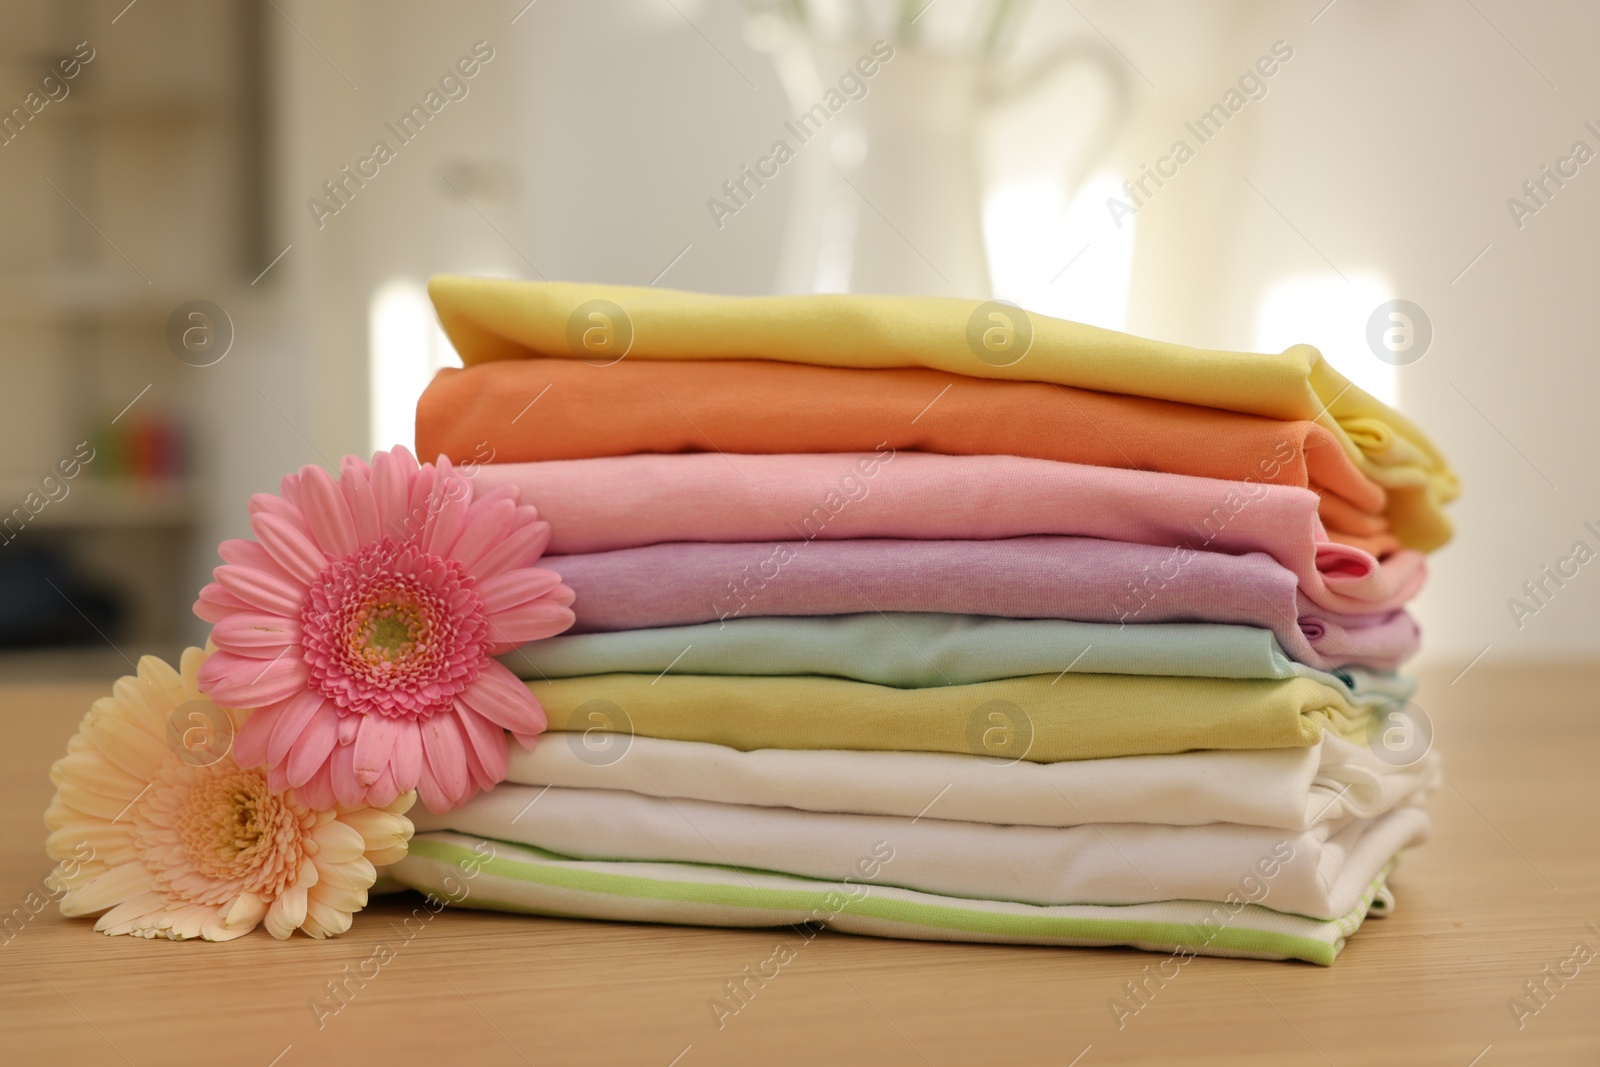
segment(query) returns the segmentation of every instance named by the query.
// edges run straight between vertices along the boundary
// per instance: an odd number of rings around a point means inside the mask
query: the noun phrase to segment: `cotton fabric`
[[[909,690],[822,677],[744,677],[612,674],[526,683],[546,711],[550,730],[609,732],[717,744],[746,751],[764,748],[965,753],[1005,763],[1024,759],[1038,763],[1212,749],[1306,748],[1316,744],[1326,730],[1356,741],[1364,738],[1375,709],[1350,705],[1339,691],[1302,678],[1273,681],[1068,674]]]
[[[695,625],[559,636],[527,644],[501,660],[524,681],[610,673],[748,675],[824,675],[903,689],[990,681],[1038,674],[1077,673],[1256,679],[1308,678],[1342,691],[1353,705],[1410,698],[1416,686],[1408,676],[1349,667],[1320,671],[1286,657],[1270,630],[1226,624],[1111,624],[920,613],[874,613],[823,617],[752,617]]]
[[[1263,899],[1272,909],[1327,920],[1346,914],[1397,851],[1426,839],[1431,825],[1421,808],[1406,806],[1374,819],[1322,823],[1300,832],[1220,823],[1179,827],[1121,822],[1067,827],[1006,826],[941,819],[807,812],[588,789],[538,788],[504,784],[447,813],[422,812],[413,819],[419,832],[449,830],[530,845],[580,859],[713,863],[832,880],[859,873],[857,863],[885,841],[894,854],[876,879],[884,884],[943,895],[1044,905],[1149,903],[1172,899],[1221,900],[1246,876],[1259,879],[1270,890]]]
[[[441,372],[418,403],[418,451],[458,461],[479,496],[515,496],[555,524],[545,563],[575,591],[573,631],[501,656],[545,709],[550,729],[494,790],[445,815],[424,814],[398,879],[472,906],[605,918],[750,926],[789,921],[892,936],[1049,944],[1131,944],[1194,953],[1331,961],[1364,916],[1392,906],[1386,881],[1399,853],[1430,833],[1422,804],[1441,781],[1437,757],[1394,768],[1366,747],[1379,712],[1410,695],[1413,683],[1394,672],[1420,640],[1405,605],[1426,579],[1422,554],[1449,539],[1441,505],[1456,494],[1455,476],[1417,427],[1347,382],[1306,345],[1270,356],[1186,349],[971,301],[865,297],[723,298],[640,289],[438,278],[430,290],[465,367]],[[978,345],[987,322],[1022,338],[1013,359]],[[619,344],[598,360],[579,338],[598,321]]]
[[[1457,479],[1436,447],[1411,421],[1351,384],[1308,345],[1296,345],[1276,355],[1194,349],[1031,314],[1008,316],[1029,335],[1016,357],[987,355],[978,340],[996,306],[961,299],[841,295],[727,297],[641,288],[441,276],[429,284],[440,319],[467,366],[534,355],[565,357],[591,354],[576,344],[572,327],[587,302],[604,299],[620,311],[628,333],[628,360],[741,360],[754,358],[855,368],[932,367],[972,377],[1034,381],[1205,406],[1285,420],[1318,420],[1328,427],[1337,446],[1372,479],[1396,492],[1397,533],[1412,546],[1426,551],[1449,536],[1440,508],[1458,493]]]
[[[1240,888],[1220,901],[1168,901],[1146,905],[1049,907],[938,896],[871,883],[823,881],[708,864],[583,861],[537,849],[465,834],[434,832],[414,836],[406,857],[386,870],[398,883],[465,906],[518,913],[626,921],[740,928],[784,927],[775,937],[797,944],[810,939],[813,923],[844,933],[922,940],[1093,947],[1121,945],[1174,954],[1180,963],[1193,955],[1303,961],[1329,966],[1365,918],[1391,915],[1395,902],[1386,882],[1394,864],[1379,873],[1349,912],[1329,922],[1287,914],[1252,903]]]
[[[1394,610],[1416,595],[1426,575],[1422,556],[1413,550],[1391,551],[1382,562],[1365,550],[1327,540],[1314,492],[1292,486],[1239,482],[1004,456],[946,456],[888,451],[864,454],[736,455],[701,453],[483,465],[472,482],[479,496],[510,485],[552,525],[551,553],[587,553],[679,541],[716,542],[873,538],[982,541],[1030,535],[1069,535],[1233,554],[1263,552],[1294,573],[1306,598],[1323,609],[1349,613]]]
[[[1059,827],[1096,823],[1136,823],[1178,826],[1230,823],[1297,831],[1352,818],[1372,819],[1438,788],[1438,761],[1431,755],[1405,768],[1388,765],[1363,746],[1326,734],[1311,748],[1246,751],[1211,751],[1039,764],[939,753],[761,749],[746,752],[714,744],[573,732],[545,734],[532,750],[513,750],[506,780],[527,786],[612,790],[741,805],[852,814],[937,818],[978,823]]]
[[[676,543],[590,554],[545,557],[543,563],[576,592],[574,633],[653,628],[750,617],[831,615],[874,612],[926,612],[1134,624],[1188,621],[1247,625],[1272,630],[1281,647],[1296,660],[1321,670],[1346,663],[1391,670],[1412,655],[1421,636],[1414,621],[1404,610],[1347,616],[1319,609],[1299,593],[1295,576],[1262,553],[1235,556],[1074,537],[1022,537],[997,541],[862,540],[759,543]]]
[[[1413,496],[1393,495],[1360,471],[1326,426],[1308,421],[1282,421],[1207,408],[1039,383],[989,381],[929,370],[853,370],[762,362],[622,362],[600,368],[568,358],[489,363],[439,371],[418,402],[416,438],[420,456],[448,455],[455,462],[503,463],[664,453],[790,454],[898,450],[953,455],[1007,455],[1213,478],[1310,487],[1321,497],[1320,513],[1331,537],[1374,550],[1364,539],[1391,535],[1407,546],[1428,551],[1447,537],[1447,528],[1415,513]]]

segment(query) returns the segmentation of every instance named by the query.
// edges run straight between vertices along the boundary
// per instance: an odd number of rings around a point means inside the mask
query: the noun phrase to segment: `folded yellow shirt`
[[[815,749],[965,753],[1009,761],[1051,762],[1208,749],[1306,748],[1317,743],[1325,728],[1349,739],[1363,739],[1371,709],[1352,706],[1339,692],[1309,678],[1262,680],[1112,675],[1041,675],[964,685],[902,689],[821,676],[734,676],[607,674],[527,683],[547,711],[550,730],[574,732],[601,759],[619,742],[606,733],[711,743],[738,749]]]
[[[926,367],[974,377],[1046,382],[1209,407],[1284,420],[1312,420],[1327,426],[1365,475],[1392,492],[1391,519],[1401,539],[1421,549],[1436,547],[1450,536],[1440,507],[1458,494],[1458,481],[1439,451],[1412,422],[1351,384],[1310,345],[1297,345],[1275,355],[1196,349],[1033,314],[1014,319],[1009,344],[1024,349],[1019,356],[992,356],[979,339],[990,322],[979,301],[950,298],[821,294],[796,296],[736,297],[595,284],[536,282],[440,275],[429,286],[441,322],[466,365],[532,357],[669,360],[764,359],[795,363],[864,368]],[[586,350],[583,337],[594,326],[610,348]],[[604,307],[582,307],[598,300],[622,309],[624,320]]]

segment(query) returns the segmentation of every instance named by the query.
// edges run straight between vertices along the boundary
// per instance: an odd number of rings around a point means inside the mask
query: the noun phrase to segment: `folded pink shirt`
[[[1010,539],[941,541],[872,539],[739,543],[668,543],[596,553],[545,557],[540,564],[558,573],[575,594],[576,633],[679,626],[739,617],[840,615],[879,612],[925,612],[1119,623],[1202,622],[1241,624],[1271,630],[1288,656],[1320,670],[1349,663],[1390,670],[1414,654],[1419,642],[1419,629],[1404,609],[1350,616],[1315,607],[1298,591],[1294,575],[1262,552],[1236,555],[1078,537],[1028,536]]]
[[[1319,496],[1306,488],[1069,463],[1013,456],[951,456],[883,449],[877,453],[730,455],[718,453],[656,454],[479,466],[474,481],[478,494],[510,484],[552,524],[551,552],[588,553],[677,541],[712,542],[878,538],[941,540],[985,540],[1034,535],[1068,535],[1232,554],[1264,552],[1293,574],[1309,603],[1337,613],[1371,613],[1396,609],[1417,594],[1427,574],[1422,553],[1400,549],[1380,561],[1365,550],[1330,541],[1318,516]]]

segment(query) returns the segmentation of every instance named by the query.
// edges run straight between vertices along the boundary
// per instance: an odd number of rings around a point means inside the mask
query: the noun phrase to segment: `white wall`
[[[1190,119],[1281,38],[1296,54],[1242,113],[1139,212],[1128,329],[1189,344],[1250,347],[1261,293],[1284,275],[1375,272],[1430,314],[1436,335],[1428,356],[1401,372],[1402,403],[1449,452],[1464,481],[1456,542],[1436,556],[1422,610],[1433,657],[1579,655],[1600,654],[1600,565],[1585,568],[1518,632],[1505,600],[1572,545],[1600,510],[1594,479],[1597,303],[1589,294],[1600,231],[1600,165],[1590,166],[1519,232],[1504,200],[1580,136],[1600,148],[1581,123],[1600,116],[1591,57],[1600,13],[1584,4],[1475,0],[1515,49],[1468,4],[1339,1],[1311,22],[1323,3],[1194,4],[1084,0],[1078,7],[1139,69],[1133,115],[1108,160],[1124,173],[1164,152]],[[213,533],[243,530],[243,500],[298,463],[365,449],[366,298],[387,278],[453,269],[647,284],[688,244],[662,284],[734,293],[770,289],[787,190],[776,187],[717,232],[703,201],[789,117],[768,59],[744,45],[737,4],[677,2],[699,31],[660,0],[536,4],[511,26],[518,3],[320,5],[303,0],[279,5],[360,88],[357,92],[286,23],[276,29],[284,242],[296,246],[274,272],[277,293],[243,316],[239,354],[214,381],[218,456]],[[497,56],[458,102],[319,233],[303,203],[475,39],[492,41]],[[461,162],[501,165],[515,177],[516,194],[479,203],[501,235],[442,182]],[[1094,34],[1071,10],[1049,4],[1058,23]],[[274,397],[299,432],[261,400],[251,382]],[[1486,244],[1491,250],[1453,285],[1451,281]]]
[[[742,57],[765,91],[752,90],[726,70],[700,37],[663,4],[655,19],[638,19],[637,4],[536,4],[512,24],[519,5],[355,2],[335,5],[283,0],[269,16],[272,61],[277,247],[293,247],[256,287],[239,287],[226,302],[238,331],[234,351],[205,378],[202,435],[206,522],[200,543],[248,534],[245,504],[252,492],[273,491],[282,475],[305,463],[335,463],[342,454],[368,451],[367,314],[370,295],[385,282],[448,271],[647,282],[699,233],[703,176],[715,171],[717,147],[739,152],[734,136],[764,106],[781,122],[778,94],[761,56]],[[685,286],[763,291],[769,284],[782,203],[776,195],[706,255],[686,254],[669,281]],[[384,125],[398,117],[481,39],[495,50],[461,100],[449,103],[416,140],[402,147]],[[319,229],[305,203],[382,138],[397,157]],[[742,49],[736,12],[699,14],[726,51]],[[202,583],[217,560],[197,557],[193,581]]]
[[[1429,657],[1469,659],[1491,644],[1490,658],[1600,654],[1600,566],[1586,567],[1518,630],[1505,602],[1581,538],[1600,551],[1600,538],[1581,527],[1600,516],[1593,409],[1600,377],[1593,352],[1600,312],[1590,294],[1600,233],[1600,166],[1587,167],[1519,232],[1504,202],[1579,137],[1600,152],[1600,139],[1581,128],[1586,119],[1600,120],[1588,50],[1600,35],[1600,12],[1593,5],[1477,3],[1514,46],[1467,4],[1339,1],[1310,24],[1322,4],[1242,5],[1206,64],[1196,64],[1187,4],[1084,8],[1157,81],[1118,152],[1125,167],[1149,158],[1276,39],[1291,41],[1296,55],[1269,84],[1269,95],[1247,109],[1139,214],[1131,331],[1190,343],[1249,347],[1259,295],[1284,274],[1377,273],[1429,314],[1436,336],[1425,358],[1400,370],[1401,405],[1433,435],[1460,472],[1465,491],[1452,510],[1459,536],[1432,560],[1433,578],[1420,603]],[[1490,250],[1465,275],[1457,276],[1487,244]]]

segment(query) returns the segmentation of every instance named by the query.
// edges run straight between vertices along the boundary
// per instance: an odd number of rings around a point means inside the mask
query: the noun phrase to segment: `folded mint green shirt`
[[[501,658],[524,681],[613,673],[781,676],[824,675],[901,688],[920,688],[968,684],[1060,672],[1247,679],[1309,678],[1333,688],[1357,705],[1409,699],[1416,685],[1408,676],[1344,668],[1325,673],[1288,658],[1269,630],[1226,624],[1118,624],[915,613],[879,613],[820,617],[752,617],[697,625],[562,636],[531,643]]]

